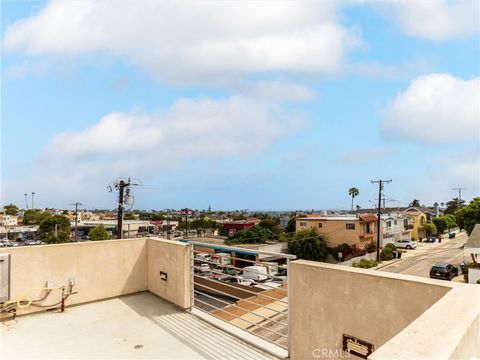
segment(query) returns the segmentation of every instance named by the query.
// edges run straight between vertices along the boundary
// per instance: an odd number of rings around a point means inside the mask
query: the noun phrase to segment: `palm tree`
[[[351,209],[352,212],[353,210],[353,202],[355,197],[359,195],[359,190],[357,188],[353,187],[349,189],[349,194],[352,198]]]

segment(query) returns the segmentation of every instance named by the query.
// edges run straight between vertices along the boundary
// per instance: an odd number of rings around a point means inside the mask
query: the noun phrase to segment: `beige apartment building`
[[[333,247],[345,243],[356,248],[358,250],[363,250],[371,244],[376,238],[377,216],[372,214],[342,215],[332,216],[316,214],[308,214],[304,217],[296,218],[296,231],[315,229],[318,234],[325,236],[329,247]]]

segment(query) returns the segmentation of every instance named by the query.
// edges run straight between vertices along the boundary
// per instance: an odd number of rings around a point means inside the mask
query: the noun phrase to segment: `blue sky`
[[[479,142],[480,94],[479,3],[470,1],[340,2],[210,2],[122,1],[81,1],[2,1],[1,202],[24,205],[24,193],[36,192],[36,206],[65,208],[77,200],[89,208],[114,208],[115,198],[105,187],[120,176],[140,178],[144,186],[135,189],[135,207],[144,209],[182,207],[224,209],[349,209],[348,189],[355,185],[361,192],[355,203],[370,208],[377,192],[370,179],[394,179],[384,190],[392,206],[403,206],[415,198],[426,204],[445,202],[455,196],[454,187],[466,187],[464,195],[468,200],[480,194]]]

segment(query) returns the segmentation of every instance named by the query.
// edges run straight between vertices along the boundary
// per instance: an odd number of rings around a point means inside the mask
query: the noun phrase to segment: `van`
[[[195,260],[200,261],[204,261],[209,262],[211,258],[210,254],[206,253],[196,253],[194,257]]]
[[[251,279],[257,281],[263,281],[268,279],[267,270],[265,267],[257,265],[253,266],[248,266],[243,268],[242,270],[242,274],[243,278],[247,279]]]

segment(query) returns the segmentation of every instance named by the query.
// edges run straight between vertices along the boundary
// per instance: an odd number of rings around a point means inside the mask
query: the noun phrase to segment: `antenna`
[[[451,189],[454,190],[458,190],[458,206],[461,207],[462,201],[462,199],[461,194],[462,190],[467,190],[467,188],[458,187],[456,188]]]

